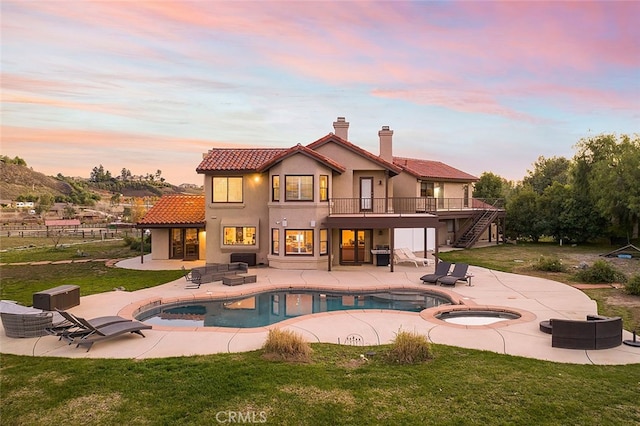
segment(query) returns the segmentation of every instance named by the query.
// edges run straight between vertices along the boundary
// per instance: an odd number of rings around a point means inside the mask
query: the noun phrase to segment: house
[[[240,260],[282,269],[329,269],[335,265],[376,264],[376,248],[394,249],[396,230],[419,230],[425,234],[423,252],[427,250],[427,230],[433,230],[435,249],[448,241],[464,246],[470,246],[493,225],[498,232],[505,211],[493,202],[472,199],[470,195],[476,177],[439,162],[393,156],[393,131],[384,125],[378,133],[380,150],[377,156],[348,141],[349,122],[338,116],[333,132],[307,145],[299,144],[290,148],[213,148],[205,155],[195,170],[205,178],[200,216],[192,217],[187,229],[181,225],[183,207],[178,201],[166,196],[150,210],[138,226],[152,230],[152,257],[158,259],[186,257],[186,253],[172,248],[183,243],[186,235],[177,231],[192,229],[192,237],[198,236],[198,255],[209,263],[221,263]]]

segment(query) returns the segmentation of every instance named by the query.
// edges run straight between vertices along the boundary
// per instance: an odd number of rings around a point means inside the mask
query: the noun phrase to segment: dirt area
[[[590,266],[597,260],[604,260],[614,266],[619,271],[623,273],[628,277],[634,274],[640,274],[640,258],[625,259],[614,257],[609,258],[598,255],[582,253],[569,254],[570,259],[566,259],[571,266],[577,266],[583,262]]]

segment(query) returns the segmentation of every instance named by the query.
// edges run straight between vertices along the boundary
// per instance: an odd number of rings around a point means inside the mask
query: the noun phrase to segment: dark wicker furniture
[[[592,350],[613,348],[621,345],[623,325],[621,317],[605,317],[597,315],[588,315],[586,320],[552,319],[540,322],[539,326],[541,331],[552,334],[552,347],[571,349],[577,349]]]

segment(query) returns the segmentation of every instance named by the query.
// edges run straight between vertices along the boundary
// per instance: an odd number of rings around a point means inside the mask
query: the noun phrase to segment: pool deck
[[[227,352],[240,352],[260,349],[270,328],[276,327],[296,331],[310,342],[343,343],[349,334],[361,335],[365,346],[389,343],[400,329],[427,335],[430,342],[556,362],[581,364],[616,365],[640,363],[640,348],[625,345],[603,350],[572,350],[551,347],[551,336],[539,331],[539,322],[551,318],[585,319],[586,315],[597,313],[596,303],[576,288],[550,280],[506,273],[470,266],[468,271],[473,274],[472,287],[463,282],[447,287],[422,284],[419,277],[433,271],[433,266],[421,267],[396,265],[392,274],[387,267],[364,266],[338,267],[332,271],[302,270],[281,270],[264,267],[250,268],[249,273],[257,275],[257,282],[238,286],[226,286],[219,282],[203,284],[199,289],[187,289],[184,277],[156,287],[132,292],[120,290],[82,297],[80,305],[68,310],[85,318],[117,314],[130,317],[138,306],[148,301],[202,298],[253,293],[260,290],[290,288],[308,288],[364,290],[373,288],[396,289],[402,288],[423,289],[445,293],[468,306],[491,306],[521,312],[522,318],[484,326],[464,326],[446,323],[433,317],[437,307],[419,313],[373,310],[354,310],[316,314],[295,318],[266,327],[251,329],[225,328],[173,328],[156,326],[144,332],[146,339],[136,335],[127,335],[97,343],[89,352],[49,336],[22,339],[8,338],[0,329],[0,349],[2,353],[75,358],[125,358],[136,359],[199,355]],[[184,265],[187,269],[204,265],[203,261],[186,262],[153,260],[146,256],[143,264],[138,257],[117,262],[116,267],[133,269],[164,270],[180,269]],[[624,330],[622,339],[632,339],[632,334]]]

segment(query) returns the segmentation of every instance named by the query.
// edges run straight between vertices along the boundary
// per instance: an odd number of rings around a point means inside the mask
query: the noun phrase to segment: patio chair
[[[425,284],[427,283],[436,284],[439,279],[447,275],[451,266],[451,262],[441,261],[436,265],[435,271],[433,274],[429,274],[425,275],[420,278]]]
[[[467,274],[469,264],[463,263],[456,263],[452,272],[449,274],[438,279],[439,285],[450,285],[455,286],[455,282],[462,280],[466,281],[468,279]]]
[[[98,328],[94,327],[87,321],[81,318],[76,318],[88,329],[92,331],[88,334],[73,340],[73,342],[78,344],[76,347],[85,346],[87,347],[87,353],[90,350],[94,343],[112,338],[129,333],[137,334],[143,337],[145,337],[141,330],[152,329],[152,326],[136,321],[132,321],[118,322]]]
[[[196,269],[194,269],[189,272],[189,279],[186,280],[191,282],[184,288],[189,289],[199,289],[202,282],[202,275],[200,271]]]
[[[406,248],[401,248],[400,250],[406,255],[409,260],[414,261],[417,267],[418,265],[419,267],[418,263],[422,263],[422,266],[427,266],[433,261],[430,259],[416,256],[410,249]]]
[[[59,314],[66,320],[62,323],[54,325],[46,329],[46,332],[51,335],[57,336],[60,340],[63,339],[67,340],[71,343],[74,338],[84,336],[91,333],[93,331],[87,328],[82,321],[85,321],[95,328],[100,328],[112,324],[122,322],[132,322],[130,320],[120,316],[104,316],[93,318],[88,320],[74,315],[64,310],[56,309]]]
[[[394,249],[394,262],[395,264],[406,263],[413,263],[417,268],[419,262],[415,259],[410,257],[407,253],[408,249]]]

